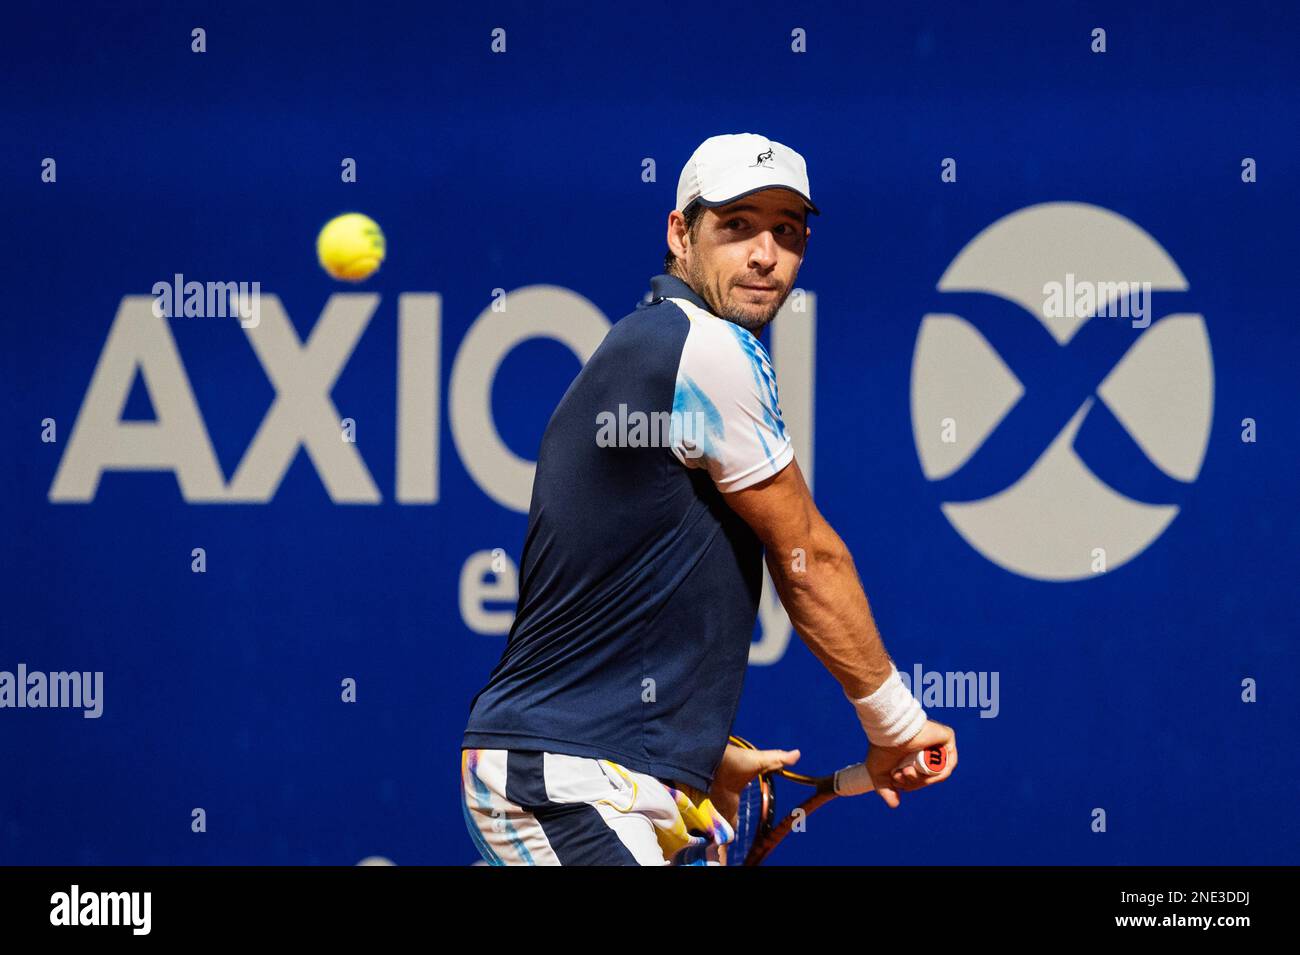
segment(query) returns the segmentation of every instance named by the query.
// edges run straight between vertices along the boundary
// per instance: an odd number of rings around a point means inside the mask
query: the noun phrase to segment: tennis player
[[[880,797],[897,808],[902,793],[945,781],[958,761],[953,731],[928,719],[885,652],[848,549],[818,511],[793,454],[769,356],[756,336],[776,316],[794,284],[809,240],[808,214],[815,214],[804,157],[779,142],[747,133],[707,138],[684,166],[667,226],[666,273],[653,277],[647,298],[615,325],[560,400],[541,441],[522,559],[522,581],[517,613],[502,657],[473,703],[462,745],[462,797],[468,829],[484,859],[493,864],[661,865],[685,859],[711,863],[732,835],[739,790],[759,772],[794,763],[798,751],[749,751],[729,745],[760,599],[763,555],[793,627],[846,692],[870,743],[866,763]],[[948,749],[947,769],[933,778],[895,769],[907,754],[941,744]]]

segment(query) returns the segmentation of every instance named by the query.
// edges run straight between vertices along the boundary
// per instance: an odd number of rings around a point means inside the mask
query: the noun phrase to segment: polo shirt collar
[[[712,315],[712,310],[700,296],[683,280],[675,276],[667,274],[660,274],[653,277],[650,282],[651,299],[648,304],[652,304],[666,298],[680,298],[688,301]]]

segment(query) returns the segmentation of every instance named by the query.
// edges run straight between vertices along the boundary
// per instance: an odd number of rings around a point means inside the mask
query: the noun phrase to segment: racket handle
[[[839,770],[834,777],[834,790],[837,795],[844,796],[859,795],[874,790],[874,784],[864,763],[858,763]],[[913,765],[921,776],[934,776],[942,772],[946,766],[946,748],[941,746],[917,752],[904,761],[899,768],[904,768],[909,765]]]

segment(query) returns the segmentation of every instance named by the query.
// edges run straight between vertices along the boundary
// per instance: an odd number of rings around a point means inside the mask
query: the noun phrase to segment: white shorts
[[[678,788],[647,774],[637,773],[608,760],[520,750],[466,749],[462,751],[462,800],[467,827],[482,857],[492,865],[720,865],[718,848],[735,838],[729,824],[714,810],[706,795],[689,787]]]

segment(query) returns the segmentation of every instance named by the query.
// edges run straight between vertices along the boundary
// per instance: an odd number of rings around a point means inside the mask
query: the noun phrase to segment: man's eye
[[[727,224],[728,228],[731,228],[743,226],[744,222],[738,218],[734,218],[736,219],[729,220]]]

